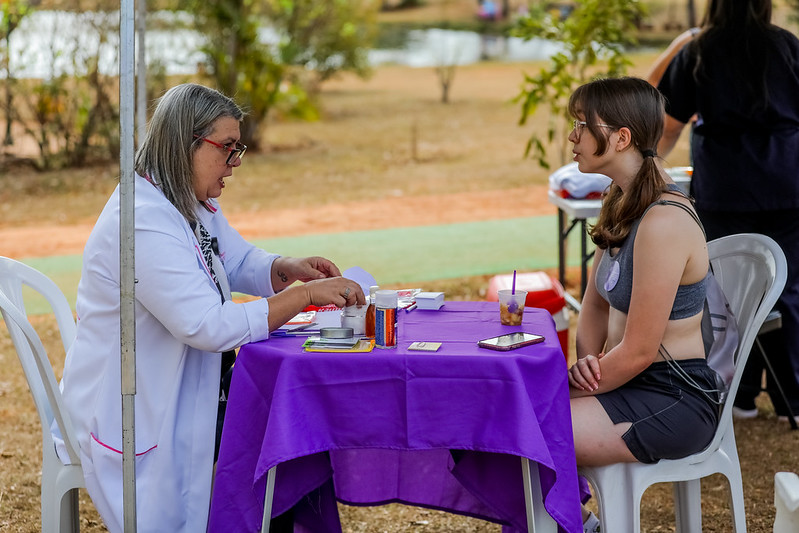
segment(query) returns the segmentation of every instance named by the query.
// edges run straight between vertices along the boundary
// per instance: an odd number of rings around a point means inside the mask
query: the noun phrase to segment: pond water
[[[404,47],[396,49],[374,49],[369,52],[370,63],[376,65],[391,63],[417,67],[427,67],[456,64],[460,65],[474,63],[484,60],[517,61],[529,61],[546,59],[563,48],[561,44],[541,39],[523,40],[519,38],[482,35],[475,32],[438,29],[410,30]]]
[[[89,58],[98,56],[101,73],[112,74],[117,73],[118,13],[87,12],[73,13],[54,11],[37,11],[22,20],[20,25],[12,34],[10,45],[11,68],[14,77],[45,79],[81,71]],[[369,51],[369,61],[374,66],[390,63],[418,67],[427,67],[456,64],[461,65],[478,62],[482,60],[523,61],[546,59],[561,49],[559,44],[539,39],[527,41],[518,38],[486,36],[474,32],[439,29],[409,30],[403,47],[391,49],[374,49]],[[147,60],[149,64],[157,63],[163,66],[167,74],[192,74],[205,59],[201,49],[205,39],[201,34],[188,28],[191,23],[191,14],[164,11],[149,14],[146,40]],[[265,42],[276,42],[278,38],[274,31],[263,27],[260,38]]]

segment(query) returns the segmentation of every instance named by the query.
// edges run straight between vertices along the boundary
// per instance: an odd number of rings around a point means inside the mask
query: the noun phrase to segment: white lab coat
[[[205,532],[209,510],[222,352],[268,337],[268,304],[264,298],[240,304],[222,301],[205,265],[197,239],[185,219],[156,187],[137,175],[135,182],[136,371],[135,422],[138,532]],[[78,327],[76,340],[67,355],[61,389],[78,436],[87,490],[111,533],[123,530],[119,298],[119,188],[108,201],[85,247],[77,300]],[[271,265],[276,257],[250,245],[232,228],[219,210],[213,213],[199,207],[199,218],[210,234],[218,238],[220,255],[232,290],[259,296],[272,296]],[[218,209],[215,200],[208,204]]]

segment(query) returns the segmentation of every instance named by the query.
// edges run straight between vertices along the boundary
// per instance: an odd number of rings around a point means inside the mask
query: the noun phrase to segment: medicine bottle
[[[375,334],[375,294],[379,287],[380,286],[371,286],[369,292],[368,303],[367,301],[368,306],[366,311],[365,324],[365,337],[370,338],[374,338]]]
[[[377,290],[375,294],[375,346],[379,348],[395,348],[397,344],[396,331],[397,310],[398,300],[396,291],[390,290]]]

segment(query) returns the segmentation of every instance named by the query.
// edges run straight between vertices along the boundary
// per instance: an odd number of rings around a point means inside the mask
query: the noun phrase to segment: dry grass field
[[[316,123],[275,122],[269,125],[267,134],[271,150],[247,155],[221,199],[229,216],[248,237],[288,236],[311,232],[367,229],[408,224],[419,225],[555,213],[545,200],[547,172],[521,157],[530,130],[516,126],[519,109],[508,101],[519,91],[522,71],[537,68],[534,64],[482,64],[458,68],[449,105],[440,105],[436,75],[431,69],[380,67],[369,81],[344,78],[327,85],[322,96],[324,118]],[[115,164],[64,172],[37,174],[22,170],[0,174],[0,255],[23,257],[80,252],[92,224],[117,180]],[[11,533],[39,531],[40,425],[6,329],[0,327],[0,531]],[[745,488],[749,531],[770,532],[773,519],[773,474],[782,470],[799,470],[799,434],[776,420],[767,399],[760,398],[761,418],[735,423]],[[499,532],[499,526],[428,510],[392,505],[374,508],[341,508],[345,532]],[[704,532],[731,532],[725,482],[714,477],[703,484]],[[670,487],[657,485],[648,491],[643,500],[643,531],[656,532],[674,531]],[[422,287],[446,291],[448,299],[483,299],[486,277],[430,282]],[[56,349],[60,344],[52,316],[34,317],[59,376],[64,356]],[[105,531],[84,491],[81,501],[82,531]],[[643,74],[654,54],[636,55],[634,73]],[[685,165],[687,149],[684,139],[668,165]]]

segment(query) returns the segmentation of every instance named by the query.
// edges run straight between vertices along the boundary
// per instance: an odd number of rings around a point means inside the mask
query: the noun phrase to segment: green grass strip
[[[330,258],[343,270],[351,266],[360,266],[371,273],[380,284],[397,284],[510,272],[515,269],[521,271],[533,271],[557,266],[557,219],[554,215],[490,221],[350,232],[257,240],[252,241],[256,246],[280,254],[297,257],[318,255]],[[81,255],[21,259],[23,262],[42,272],[56,282],[74,308],[82,261]],[[579,265],[579,232],[576,228],[569,239],[568,265]],[[29,313],[33,314],[49,312],[45,301],[31,296],[27,304]]]
[[[557,266],[557,225],[555,217],[528,217],[523,218],[432,226],[406,227],[383,230],[365,231],[254,241],[256,245],[268,250],[292,256],[323,255],[334,261],[342,270],[350,266],[357,265],[372,273],[381,285],[454,278],[520,270],[535,270]],[[579,265],[579,240],[575,231],[575,238],[570,239],[569,263]]]

